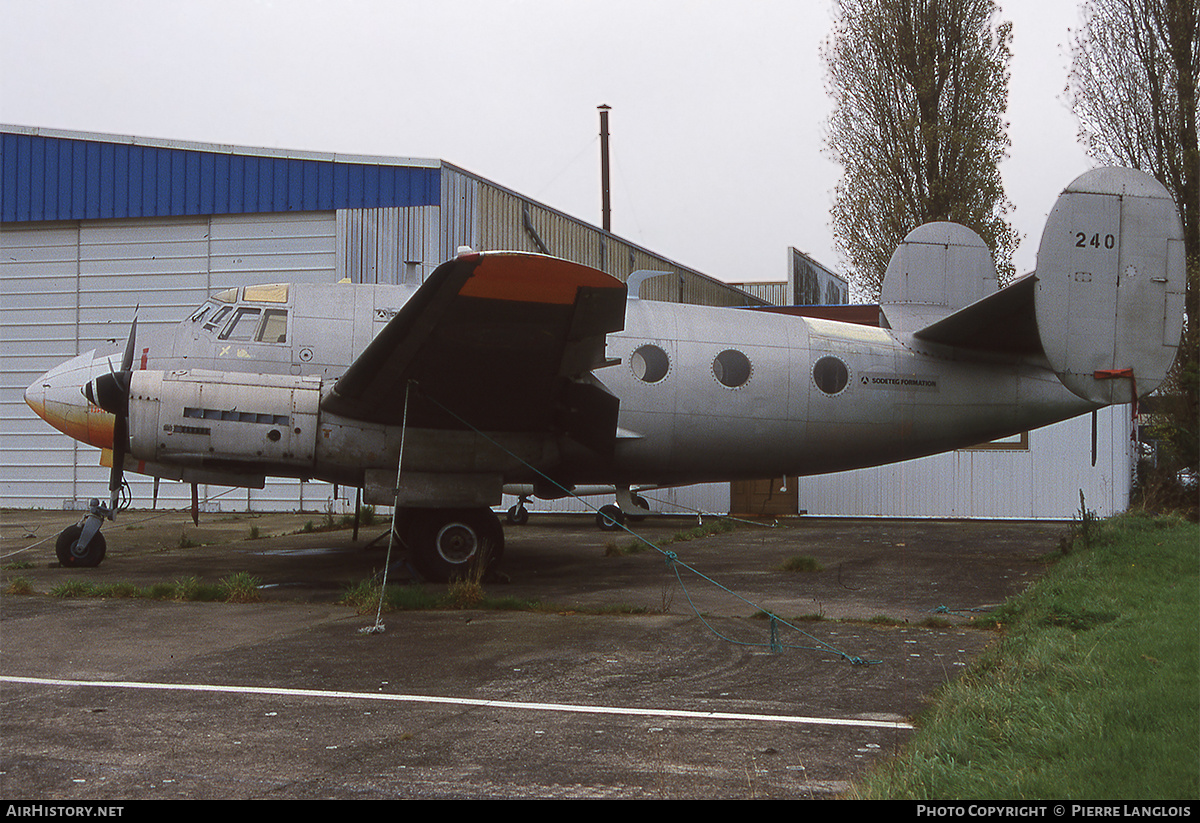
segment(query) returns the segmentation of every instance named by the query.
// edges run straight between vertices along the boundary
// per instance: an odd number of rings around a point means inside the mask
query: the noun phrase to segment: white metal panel
[[[73,226],[57,224],[32,232],[5,227],[0,233],[0,348],[3,363],[0,399],[0,499],[6,505],[29,505],[26,501],[45,498],[61,500],[63,495],[73,493],[77,444],[44,424],[23,402],[24,388],[46,370],[77,354],[78,230]]]
[[[213,289],[253,283],[292,282],[331,282],[337,270],[336,255],[336,221],[333,212],[261,214],[214,216],[211,221],[211,244],[209,262]]]

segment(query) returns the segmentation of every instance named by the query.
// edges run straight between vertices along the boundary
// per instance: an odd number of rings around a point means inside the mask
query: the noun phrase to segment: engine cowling
[[[304,476],[313,468],[321,384],[320,377],[223,372],[203,370],[171,371],[142,370],[133,372],[129,400],[130,455],[139,460],[204,468],[235,469],[242,465],[255,472]]]

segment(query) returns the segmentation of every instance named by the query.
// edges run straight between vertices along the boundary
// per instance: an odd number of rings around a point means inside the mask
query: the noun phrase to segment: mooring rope
[[[665,550],[635,532],[623,523],[614,521],[616,525],[637,540],[662,555],[674,573],[694,613],[713,634],[727,642],[749,646],[767,647],[774,651],[789,648],[804,650],[829,652],[855,665],[879,664],[882,660],[866,660],[843,652],[742,596],[680,559],[676,553]],[[679,572],[680,568],[686,569],[698,577],[768,616],[771,622],[771,641],[767,644],[736,641],[717,632],[697,608]],[[422,393],[422,397],[436,405],[460,423],[568,495],[573,497],[585,506],[598,514],[599,509],[528,462],[432,396]],[[775,637],[777,627],[781,623],[813,641],[816,647],[785,646],[778,643]],[[409,381],[409,387],[415,386],[419,392],[421,387],[413,381]]]
[[[414,383],[410,380],[406,385],[404,405],[402,416],[400,446],[397,462],[396,488],[388,546],[385,561],[375,624],[371,626],[360,629],[360,633],[367,634],[385,632],[385,627],[381,618],[384,599],[386,591],[388,572],[391,566],[392,553],[397,534],[397,516],[400,508],[399,501],[401,475],[407,425],[410,391]]]
[[[181,510],[175,509],[163,509],[137,520],[127,521],[122,521],[122,525],[127,529],[176,513]],[[58,534],[53,534],[27,546],[12,551],[6,554],[0,555],[0,561],[28,551],[50,540],[58,538]],[[237,490],[235,486],[219,493],[207,495],[202,502],[206,504]],[[81,509],[75,513],[81,513]]]

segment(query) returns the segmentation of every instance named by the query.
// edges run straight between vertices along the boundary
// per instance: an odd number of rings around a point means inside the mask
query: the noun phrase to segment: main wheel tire
[[[524,506],[518,505],[514,505],[507,510],[506,515],[507,522],[511,524],[520,526],[527,524],[529,517],[528,511]]]
[[[466,509],[435,509],[411,510],[406,517],[406,540],[414,566],[430,582],[450,582],[463,579],[480,578],[502,557],[504,546],[504,534],[498,518],[489,508],[470,508]]]
[[[615,531],[623,525],[625,518],[624,514],[618,506],[614,505],[605,505],[598,510],[596,517],[597,526],[602,530],[607,531]]]
[[[77,553],[74,549],[75,545],[82,533],[82,526],[77,524],[68,527],[61,532],[56,541],[56,556],[63,567],[89,568],[98,566],[103,560],[106,554],[106,541],[102,532],[97,532],[92,538],[85,550]]]

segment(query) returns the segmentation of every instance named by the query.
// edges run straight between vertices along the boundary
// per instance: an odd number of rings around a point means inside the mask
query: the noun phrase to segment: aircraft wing
[[[563,433],[603,453],[611,451],[616,429],[618,400],[586,377],[589,371],[605,364],[605,336],[624,327],[626,284],[598,270],[549,256],[512,252],[465,254],[440,266],[352,364],[321,403],[323,410],[346,417],[395,426],[403,422],[406,388],[414,384],[407,424],[418,428],[461,429],[472,427],[489,432]]]

